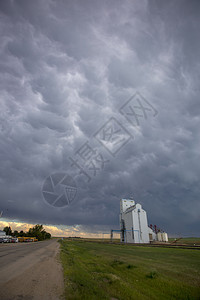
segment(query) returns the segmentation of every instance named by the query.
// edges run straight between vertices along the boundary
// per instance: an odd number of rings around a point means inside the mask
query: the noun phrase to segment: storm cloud
[[[200,1],[140,1],[88,1],[52,1],[3,0],[0,4],[1,55],[0,82],[1,87],[0,100],[1,105],[0,116],[0,188],[0,209],[7,220],[16,220],[20,222],[75,226],[79,225],[91,232],[119,227],[119,198],[133,196],[135,201],[141,203],[148,213],[149,223],[156,224],[171,234],[198,235],[200,227],[200,164],[199,160],[200,140],[199,130],[200,126],[199,80],[200,70]],[[56,207],[45,202],[42,193],[43,184],[48,175],[61,172],[68,174],[76,180],[77,192],[75,199],[66,207]],[[124,129],[123,136],[132,136],[114,155],[99,141],[96,134],[109,120],[113,121]],[[90,181],[69,159],[78,159],[77,151],[87,142],[105,161],[96,171],[85,165],[83,170],[91,176]],[[121,112],[120,108],[136,93],[140,95],[149,110],[145,110],[146,116],[139,111],[139,124],[133,124]]]

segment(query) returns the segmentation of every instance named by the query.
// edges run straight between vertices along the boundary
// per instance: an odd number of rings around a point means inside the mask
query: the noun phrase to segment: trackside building
[[[157,235],[148,225],[146,212],[139,203],[136,204],[134,200],[128,199],[121,199],[120,202],[120,222],[121,238],[121,242],[130,243],[150,243],[150,242],[159,240]],[[162,240],[164,241],[168,241],[167,234],[165,233],[166,240]]]

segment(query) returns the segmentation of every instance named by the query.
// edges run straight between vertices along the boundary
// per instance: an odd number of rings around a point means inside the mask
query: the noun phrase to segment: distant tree
[[[9,227],[7,226],[3,229],[6,233],[6,235],[10,235],[18,237],[24,237],[22,236],[32,237],[36,237],[39,241],[52,238],[51,237],[51,234],[45,231],[45,228],[44,230],[43,225],[38,224],[31,228],[30,228],[28,232],[24,232],[22,229],[19,233],[16,229],[13,233],[10,225]]]
[[[24,231],[22,229],[19,233],[19,237],[22,237],[26,235]]]
[[[19,232],[16,230],[15,229],[12,235],[16,237],[20,236],[19,235]]]
[[[51,238],[51,234],[45,231],[45,228],[44,230],[43,225],[38,224],[36,225],[32,228],[30,228],[27,234],[28,236],[32,237],[36,237],[39,241]]]
[[[10,226],[5,226],[7,227],[4,227],[3,231],[7,232],[6,233],[6,235],[12,235],[12,230]]]

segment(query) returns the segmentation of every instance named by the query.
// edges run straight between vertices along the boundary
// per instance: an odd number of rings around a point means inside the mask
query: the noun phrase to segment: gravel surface
[[[59,261],[59,244],[56,238],[48,241],[31,243],[1,244],[0,245],[0,299],[3,300],[53,300],[62,299],[62,297],[64,290],[63,274],[61,265]]]

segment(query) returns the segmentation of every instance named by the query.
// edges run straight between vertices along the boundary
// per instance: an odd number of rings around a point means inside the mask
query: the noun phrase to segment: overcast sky
[[[75,228],[80,225],[80,230],[90,232],[106,231],[112,228],[119,229],[119,198],[133,196],[135,201],[141,203],[148,214],[148,222],[156,225],[172,234],[199,235],[200,225],[200,161],[199,157],[200,145],[200,83],[200,0],[153,1],[138,0],[128,1],[88,1],[53,1],[1,0],[0,5],[1,59],[0,75],[1,79],[0,108],[0,209],[3,213],[4,220],[29,223],[38,223],[54,225],[69,225]],[[46,197],[42,191],[52,188],[49,180],[52,173],[55,180],[66,174],[67,185],[73,187],[70,203],[58,202]],[[62,187],[55,184],[55,196],[62,192]]]

